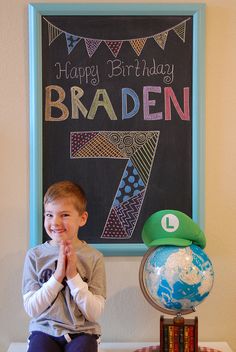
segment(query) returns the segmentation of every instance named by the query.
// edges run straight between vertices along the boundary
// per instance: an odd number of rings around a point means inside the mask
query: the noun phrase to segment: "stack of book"
[[[198,352],[198,320],[196,316],[195,319],[185,319],[182,317],[176,317],[172,319],[165,319],[164,316],[161,316],[160,323],[160,352]]]

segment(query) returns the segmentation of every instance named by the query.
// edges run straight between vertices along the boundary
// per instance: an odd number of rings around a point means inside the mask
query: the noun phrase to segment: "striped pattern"
[[[155,155],[159,134],[156,134],[140,148],[131,157],[131,159],[134,165],[137,169],[141,178],[142,178],[143,182],[147,185],[152,167]]]

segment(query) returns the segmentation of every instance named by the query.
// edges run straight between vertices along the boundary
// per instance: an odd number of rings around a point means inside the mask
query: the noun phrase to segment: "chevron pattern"
[[[127,234],[127,239],[131,237],[135,226],[137,222],[138,218],[141,208],[145,193],[145,190],[142,191],[135,196],[131,198],[127,201],[121,204],[119,207],[115,208],[115,209],[120,220]]]
[[[116,207],[111,208],[107,221],[102,234],[101,238],[120,238],[127,239],[131,238],[134,228],[138,219],[138,217],[144,197],[146,191],[142,191],[135,196],[131,198],[127,201]],[[120,233],[119,231],[120,228]]]

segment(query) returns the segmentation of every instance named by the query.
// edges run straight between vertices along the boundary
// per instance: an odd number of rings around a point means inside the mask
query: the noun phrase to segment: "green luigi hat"
[[[184,213],[176,210],[162,210],[153,214],[148,218],[144,224],[142,232],[142,237],[143,241],[148,247],[152,247],[166,245],[185,246],[189,246],[192,244],[198,245],[199,247],[204,248],[206,244],[205,236],[203,232],[198,225],[188,216]]]

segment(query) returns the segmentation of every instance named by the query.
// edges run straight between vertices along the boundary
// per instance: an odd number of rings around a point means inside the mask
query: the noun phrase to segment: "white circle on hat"
[[[178,217],[172,214],[166,214],[162,217],[161,221],[161,225],[163,229],[167,232],[173,232],[177,230],[179,226],[179,221]]]

